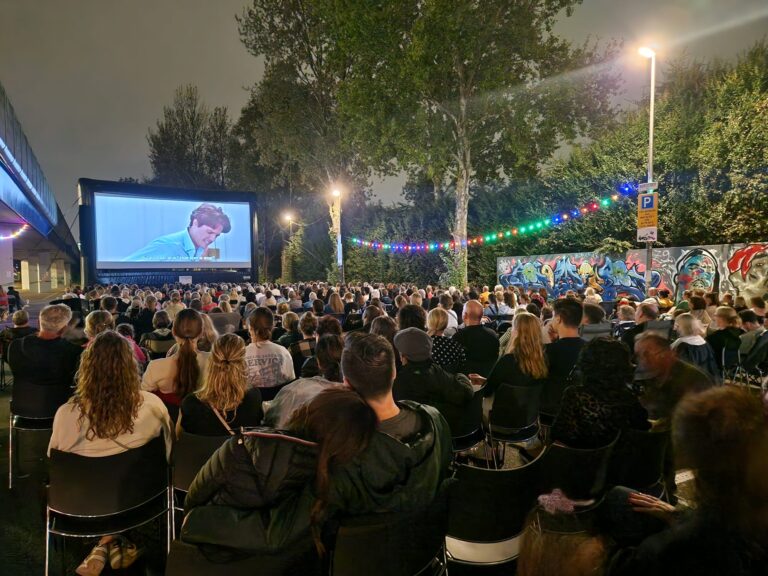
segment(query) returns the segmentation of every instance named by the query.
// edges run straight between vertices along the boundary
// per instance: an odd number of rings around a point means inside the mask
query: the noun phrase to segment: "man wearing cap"
[[[432,361],[432,339],[428,334],[416,327],[412,327],[399,331],[394,338],[394,344],[400,355],[403,366],[398,370],[393,389],[394,400],[410,400],[436,407],[453,429],[457,425],[466,406],[471,401],[474,392],[469,379],[464,374],[453,374],[446,371],[439,365]]]

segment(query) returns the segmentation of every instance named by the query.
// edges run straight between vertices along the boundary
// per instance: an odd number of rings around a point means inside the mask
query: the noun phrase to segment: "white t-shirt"
[[[454,335],[458,329],[459,323],[455,311],[451,310],[446,310],[448,318],[447,326],[443,333],[444,336],[449,337]]]
[[[164,394],[170,394],[174,392],[174,380],[177,374],[178,354],[175,354],[169,357],[153,360],[149,363],[142,379],[141,388],[146,391],[153,392],[158,391]],[[208,352],[197,351],[197,357],[198,365],[200,369],[200,379],[201,383],[204,376],[209,354]]]
[[[71,401],[59,407],[55,415],[52,434],[47,453],[54,449],[90,457],[100,457],[118,454],[130,449],[141,447],[163,432],[167,456],[170,457],[172,444],[171,423],[167,409],[158,396],[149,392],[141,391],[142,400],[133,427],[133,432],[121,434],[113,440],[100,438],[87,439],[88,422],[86,418],[79,424],[80,410]]]
[[[295,379],[292,357],[286,348],[278,344],[267,341],[262,341],[257,343],[251,343],[246,348],[246,360],[248,375],[248,386],[253,387],[272,387]]]

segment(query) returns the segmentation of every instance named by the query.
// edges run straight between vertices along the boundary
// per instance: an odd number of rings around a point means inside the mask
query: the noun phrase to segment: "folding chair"
[[[495,391],[492,409],[489,414],[489,433],[491,445],[496,441],[500,441],[506,449],[506,444],[523,445],[537,437],[540,431],[539,418],[539,408],[542,389],[542,385],[526,386],[518,386],[506,384],[502,384]]]
[[[539,493],[547,493],[557,488],[561,489],[571,500],[598,501],[604,493],[610,458],[619,436],[614,439],[609,445],[594,449],[584,449],[574,448],[558,444],[551,444],[547,449],[543,457],[541,479],[539,487]]]
[[[417,576],[438,576],[446,573],[445,540],[448,524],[448,494],[457,486],[449,486],[449,480],[441,489],[434,501],[424,509],[405,512],[368,515],[341,519],[331,555],[330,576]]]
[[[454,457],[458,454],[476,447],[485,440],[485,434],[482,421],[483,413],[483,401],[484,399],[483,388],[476,390],[470,403],[465,408],[461,416],[461,420],[457,422],[452,431],[452,441]]]
[[[205,436],[183,432],[174,445],[171,459],[172,473],[172,478],[170,490],[171,512],[171,528],[173,537],[176,537],[176,511],[183,512],[184,499],[195,477],[216,450],[222,446],[231,436]]]
[[[111,456],[88,457],[52,449],[49,462],[49,480],[46,516],[45,575],[49,570],[51,536],[82,538],[92,538],[121,533],[139,527],[165,515],[167,546],[171,543],[169,508],[169,468],[167,463],[164,438],[162,434],[143,446]]]
[[[520,541],[527,514],[536,503],[542,460],[546,450],[539,457],[522,467],[503,470],[495,470],[459,465],[454,476],[457,484],[452,488],[449,504],[449,521],[446,545],[448,559],[456,563],[479,566],[488,566],[507,563],[518,557],[520,546]]]
[[[612,462],[616,467],[616,474],[613,484],[628,487],[664,499],[667,495],[667,488],[665,482],[665,459],[670,442],[670,431],[652,432],[628,429],[624,433],[623,444],[621,454],[616,454]]]
[[[52,432],[53,419],[58,408],[69,400],[72,390],[68,387],[40,385],[21,382],[16,382],[13,387],[11,400],[9,408],[8,467],[8,488],[12,490],[15,459],[19,457],[14,451],[15,443],[18,439],[19,432],[30,432],[46,434],[49,439]],[[34,456],[42,460],[46,457],[44,450]]]

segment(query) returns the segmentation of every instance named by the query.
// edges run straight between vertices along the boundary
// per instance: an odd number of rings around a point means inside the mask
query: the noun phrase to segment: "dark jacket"
[[[484,377],[488,377],[498,358],[498,337],[494,331],[482,325],[474,325],[459,329],[452,338],[464,347],[466,354],[465,370],[467,374],[477,373]]]
[[[436,363],[429,360],[425,362],[411,362],[399,368],[393,387],[393,393],[395,400],[410,400],[435,407],[443,416],[451,427],[457,426],[461,420],[462,414],[467,404],[473,399],[473,389],[469,380],[465,375],[449,373]]]
[[[744,332],[740,328],[734,327],[729,327],[715,331],[706,337],[706,341],[712,348],[717,366],[722,369],[723,350],[738,351],[741,345],[740,337]]]
[[[196,476],[185,499],[186,519],[182,539],[192,543],[224,546],[248,553],[274,552],[286,549],[300,540],[310,538],[309,515],[313,499],[312,488],[316,467],[317,448],[315,444],[266,428],[262,428],[233,437],[218,449]]]
[[[448,469],[453,456],[450,432],[446,421],[434,407],[403,400],[400,405],[418,412],[423,424],[422,430],[404,443],[383,433],[376,433],[363,453],[352,462],[334,471],[331,478],[330,506],[341,514],[348,516],[382,512],[393,512],[418,509],[430,503],[436,495],[443,481],[448,475]]]
[[[675,348],[678,358],[683,361],[698,367],[712,377],[715,382],[721,381],[721,373],[713,351],[710,345],[706,343],[699,345],[695,345],[684,342],[680,342]]]

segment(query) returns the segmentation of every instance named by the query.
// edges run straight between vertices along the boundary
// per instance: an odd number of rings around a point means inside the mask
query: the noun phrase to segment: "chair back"
[[[463,465],[458,465],[454,478],[458,481],[450,492],[448,536],[470,542],[498,542],[512,538],[521,533],[528,513],[535,504],[539,493],[537,484],[541,471],[542,458],[546,451],[536,459],[520,468],[496,470]]]
[[[722,351],[721,363],[724,375],[737,369],[740,365],[740,354],[738,348],[734,348],[724,347]]]
[[[168,339],[152,338],[147,338],[144,342],[145,347],[149,350],[150,354],[152,360],[163,358],[165,358],[167,353],[176,343],[174,338],[171,335]]]
[[[674,320],[653,320],[647,322],[643,331],[645,333],[653,333],[670,340],[673,340],[673,336]]]
[[[448,506],[449,492],[456,486],[449,486],[450,480],[444,483],[434,501],[424,509],[405,512],[367,515],[342,519],[337,533],[331,561],[331,576],[413,576],[427,567],[438,554],[444,542],[448,524]]]
[[[468,436],[472,434],[482,427],[483,403],[484,398],[482,389],[478,389],[474,393],[473,397],[469,404],[464,407],[459,418],[455,422],[451,432],[452,438],[458,438]]]
[[[590,341],[593,339],[601,337],[612,337],[613,326],[608,322],[602,322],[598,324],[582,325],[580,328],[580,337],[586,341]]]
[[[42,385],[16,381],[12,389],[12,397],[10,407],[12,414],[25,418],[34,419],[50,419],[54,417],[57,410],[60,406],[67,402],[72,393],[72,388],[68,386],[50,385]]]
[[[663,481],[665,459],[670,440],[670,431],[652,432],[629,429],[622,433],[624,437],[621,453],[616,455],[615,462],[620,468],[617,484],[638,490],[645,491],[653,487]]]
[[[542,472],[540,479],[540,493],[547,493],[557,488],[561,489],[570,499],[579,500],[587,500],[597,498],[604,492],[610,458],[614,447],[618,439],[618,435],[609,445],[594,449],[579,449],[557,444],[550,445],[543,457]]]
[[[538,418],[542,388],[542,385],[522,386],[503,384],[496,389],[492,408],[489,415],[489,420],[492,428],[497,427],[510,430],[521,430],[535,425]]]
[[[174,445],[172,456],[172,466],[173,470],[172,481],[174,488],[186,492],[197,474],[214,452],[226,442],[231,436],[205,436],[183,432]]]
[[[168,483],[168,467],[166,459],[164,438],[162,434],[143,446],[110,456],[90,457],[51,449],[49,464],[48,506],[52,510],[63,515],[83,517],[98,517],[112,515],[139,507],[167,491]]]

